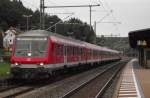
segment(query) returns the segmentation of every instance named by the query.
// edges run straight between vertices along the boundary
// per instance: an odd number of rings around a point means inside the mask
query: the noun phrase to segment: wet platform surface
[[[138,61],[135,61],[134,64],[134,71],[136,75],[136,77],[139,83],[141,88],[141,92],[143,93],[143,97],[141,98],[150,98],[150,69],[143,68],[139,66]]]
[[[137,62],[138,62],[137,59],[131,59],[133,60],[129,61],[123,70],[122,75],[121,73],[121,77],[118,83],[118,87],[117,85],[115,96],[112,98],[144,98],[143,95],[144,97],[143,92],[143,89],[140,89],[142,88],[140,87],[144,85],[141,85],[140,77],[142,77],[140,72],[142,71],[138,72],[140,71],[138,70],[142,68],[136,66]],[[145,97],[146,98],[150,98],[150,97]]]

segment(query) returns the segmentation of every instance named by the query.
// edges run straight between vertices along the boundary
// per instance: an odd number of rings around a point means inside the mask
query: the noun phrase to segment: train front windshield
[[[48,41],[46,37],[35,37],[37,38],[33,37],[18,37],[16,38],[15,51],[15,56],[18,57],[45,57],[47,54]]]

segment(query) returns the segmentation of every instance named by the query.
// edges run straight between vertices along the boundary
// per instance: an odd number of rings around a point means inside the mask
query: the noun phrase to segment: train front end
[[[48,64],[49,60],[48,53],[48,37],[42,36],[27,36],[29,37],[23,36],[19,36],[15,38],[14,45],[11,57],[11,73],[12,73],[14,77],[21,78],[32,78],[38,76],[43,75],[47,73],[47,71],[44,65]]]

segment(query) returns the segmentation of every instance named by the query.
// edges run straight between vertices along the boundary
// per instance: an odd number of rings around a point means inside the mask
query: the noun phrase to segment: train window
[[[71,55],[71,49],[70,51],[71,47],[69,45],[67,48],[68,50],[67,51],[68,55]]]
[[[70,46],[66,46],[66,52],[67,54],[65,55],[69,56],[70,54]]]
[[[73,53],[73,57],[75,55],[75,51],[74,47],[72,47]]]
[[[78,48],[77,46],[75,50],[76,56],[78,55]]]
[[[63,55],[63,49],[62,45],[58,45],[58,53],[59,51],[58,55],[61,56]]]
[[[57,53],[57,44],[54,44],[54,54],[56,57]]]
[[[72,46],[69,47],[70,54],[68,55],[72,56]]]
[[[73,47],[73,56],[75,56],[75,47]]]
[[[75,57],[77,54],[77,47],[75,47]]]
[[[83,50],[84,49],[80,48],[80,54],[82,57]]]
[[[77,46],[77,51],[76,52],[78,57],[79,53],[79,48]]]
[[[96,56],[98,56],[98,51],[96,49]]]
[[[71,54],[71,50],[69,49],[71,49],[70,46],[67,46],[67,55],[69,56]]]
[[[55,54],[55,46],[54,44],[52,48],[53,54],[54,56]]]
[[[56,45],[56,56],[60,55],[59,54],[59,47],[60,46]]]
[[[67,47],[69,46],[64,46],[64,55],[67,56],[68,54]]]
[[[92,53],[92,52],[91,48],[90,51],[90,57]]]
[[[76,57],[78,54],[78,48],[76,46],[75,53]]]
[[[105,51],[102,52],[103,56],[105,56]]]
[[[61,56],[62,50],[61,49],[61,45],[59,45],[59,56]]]
[[[99,51],[99,56],[101,56],[101,51]]]
[[[64,52],[63,48],[63,45],[61,45],[61,56],[63,56],[63,50]]]
[[[58,45],[58,56],[62,55],[61,54],[61,47],[62,46]]]
[[[56,45],[56,56],[58,56],[59,52],[58,45]]]
[[[63,46],[61,45],[55,44],[54,47],[54,54],[55,56],[59,56],[63,55]]]
[[[75,57],[77,54],[77,49],[78,48],[74,47],[74,53]]]
[[[27,56],[34,57],[39,57],[37,56],[41,57],[46,56],[47,52],[46,53],[48,45],[47,44],[47,38],[43,37],[36,38],[30,37],[26,38],[28,37],[24,37],[18,38],[20,37],[16,38],[15,54],[17,56],[20,56],[27,57],[25,56],[29,57]],[[32,55],[27,55],[30,53]]]
[[[76,49],[76,54],[78,57],[78,46]]]
[[[94,49],[94,56],[96,56],[96,51]]]
[[[74,47],[74,56],[76,56],[76,47]]]
[[[71,46],[69,46],[67,52],[70,57],[72,54],[72,50]]]

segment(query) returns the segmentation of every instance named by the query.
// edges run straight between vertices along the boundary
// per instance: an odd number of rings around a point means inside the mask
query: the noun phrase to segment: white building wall
[[[4,38],[3,39],[3,45],[5,48],[9,48],[13,43],[13,41],[15,37],[16,31],[14,30],[8,30],[4,33],[6,34]]]

